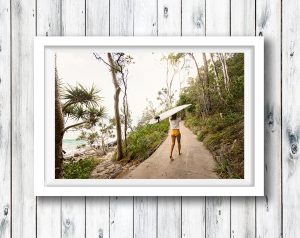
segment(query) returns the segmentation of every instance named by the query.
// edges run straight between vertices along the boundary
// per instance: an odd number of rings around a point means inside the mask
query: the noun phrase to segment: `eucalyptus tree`
[[[124,96],[123,100],[124,116],[125,114],[124,125],[124,130],[125,146],[126,144],[126,138],[128,123],[128,112],[129,114],[127,95],[127,80],[128,70],[127,66],[133,62],[133,58],[131,56],[121,52],[122,53],[107,53],[107,61],[101,56],[97,53],[93,53],[96,59],[103,62],[104,64],[108,66],[112,76],[112,81],[115,89],[114,100],[114,108],[115,120],[117,140],[117,160],[121,160],[123,158],[122,137],[121,121],[120,110],[119,105],[120,95],[123,86],[123,90]]]

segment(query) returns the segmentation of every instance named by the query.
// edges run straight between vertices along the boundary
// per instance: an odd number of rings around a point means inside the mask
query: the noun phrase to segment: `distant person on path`
[[[178,148],[178,152],[180,156],[181,154],[181,139],[180,126],[179,124],[181,120],[180,117],[178,117],[177,113],[174,113],[169,119],[170,124],[171,136],[172,141],[170,155],[170,160],[172,161],[174,160],[172,155],[176,140],[177,139]]]

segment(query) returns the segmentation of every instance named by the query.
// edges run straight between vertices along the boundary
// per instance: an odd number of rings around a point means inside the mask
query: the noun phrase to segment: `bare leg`
[[[179,155],[181,155],[181,137],[180,133],[177,137],[178,151]]]
[[[175,141],[176,137],[175,136],[171,136],[172,141],[170,155],[170,159],[173,160],[173,159],[172,155],[175,144]]]

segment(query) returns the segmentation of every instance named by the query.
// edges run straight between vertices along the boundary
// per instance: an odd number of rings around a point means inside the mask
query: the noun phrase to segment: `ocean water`
[[[63,139],[63,150],[68,154],[73,152],[77,150],[77,146],[86,144],[87,143],[83,140],[69,139]]]

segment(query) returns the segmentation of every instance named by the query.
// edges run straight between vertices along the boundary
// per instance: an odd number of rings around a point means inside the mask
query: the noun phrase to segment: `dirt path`
[[[182,155],[178,156],[177,143],[176,143],[173,154],[174,161],[170,161],[169,156],[171,141],[170,135],[151,156],[132,171],[122,176],[121,178],[138,179],[201,179],[218,178],[214,170],[216,163],[212,155],[201,142],[199,142],[193,133],[181,123],[180,128],[182,136]]]

